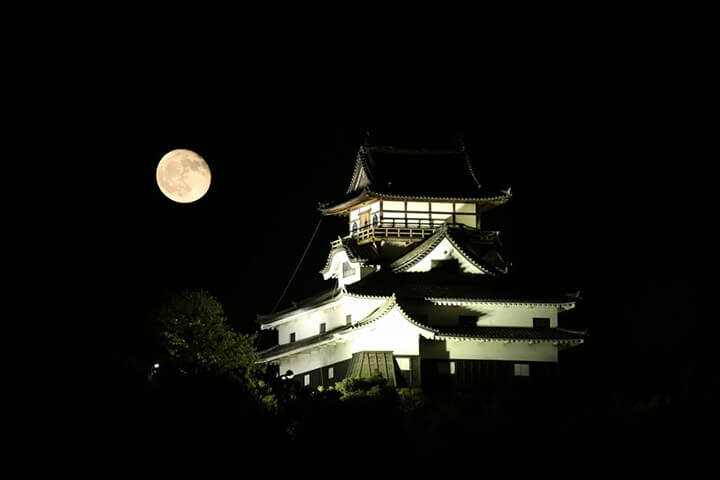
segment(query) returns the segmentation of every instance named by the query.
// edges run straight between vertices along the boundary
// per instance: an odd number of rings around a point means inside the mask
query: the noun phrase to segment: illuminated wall
[[[445,238],[434,248],[432,252],[414,266],[407,270],[409,272],[426,272],[432,270],[433,261],[438,261],[454,259],[458,261],[461,269],[464,273],[481,274],[486,274],[481,270],[471,263],[453,247],[449,240]]]
[[[384,299],[370,299],[358,298],[346,295],[336,302],[283,320],[277,325],[279,344],[285,344],[290,342],[290,333],[295,333],[295,341],[319,334],[321,322],[326,324],[326,331],[345,325],[347,320],[347,315],[351,315],[353,323],[363,319],[384,302]]]
[[[345,251],[341,250],[335,253],[332,258],[330,267],[327,273],[323,274],[324,279],[326,280],[333,277],[338,279],[338,285],[341,287],[347,284],[351,284],[359,281],[362,277],[363,270],[359,263],[352,262]]]
[[[436,359],[481,360],[530,361],[557,362],[557,347],[550,342],[530,344],[526,342],[508,343],[500,341],[487,341],[483,342],[464,340],[447,340],[443,341],[420,341],[420,351],[423,358]]]
[[[409,201],[381,200],[350,211],[349,220],[349,229],[352,233],[353,227],[362,228],[361,214],[369,212],[369,224],[372,224],[373,215],[378,215],[379,222],[385,225],[392,225],[394,220],[396,225],[431,225],[435,225],[439,222],[452,222],[479,229],[479,217],[476,203],[449,202]]]
[[[512,327],[533,327],[533,318],[548,318],[550,322],[550,328],[558,327],[557,314],[557,307],[549,305],[522,305],[483,303],[470,304],[461,306],[437,305],[429,303],[413,305],[413,314],[424,315],[431,326],[454,326],[458,325],[460,317],[477,317],[476,326]]]

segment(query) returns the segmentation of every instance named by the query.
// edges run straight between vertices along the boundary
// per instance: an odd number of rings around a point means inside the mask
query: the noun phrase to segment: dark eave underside
[[[387,296],[394,293],[400,299],[423,299],[430,298],[487,300],[495,302],[536,303],[558,304],[572,301],[569,296],[546,284],[509,275],[499,276],[464,274],[452,269],[437,268],[428,272],[416,273],[394,273],[383,271],[372,274],[358,282],[346,286],[349,293],[368,296]]]
[[[578,332],[556,328],[502,327],[470,327],[464,328],[460,327],[450,328],[446,327],[439,330],[437,335],[441,336],[456,337],[472,339],[496,339],[500,340],[504,339],[515,340],[542,340],[546,341],[559,340],[571,340],[582,339],[586,336],[584,332]]]
[[[470,192],[456,192],[452,194],[435,193],[426,191],[419,192],[409,191],[392,191],[388,189],[367,188],[347,194],[343,199],[320,204],[318,210],[325,215],[345,215],[354,207],[359,204],[372,199],[397,200],[438,201],[450,201],[474,203],[479,204],[477,212],[481,213],[503,204],[509,200],[509,195],[502,193],[489,196],[480,195],[478,191]]]

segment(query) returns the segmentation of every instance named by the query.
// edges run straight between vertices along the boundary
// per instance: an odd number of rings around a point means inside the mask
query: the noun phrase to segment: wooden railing
[[[356,238],[359,244],[379,239],[391,238],[400,239],[416,239],[421,240],[430,236],[435,232],[436,228],[429,225],[421,227],[399,226],[388,226],[384,224],[376,226],[366,226],[351,235]]]
[[[378,225],[369,225],[353,232],[344,238],[354,237],[360,243],[364,243],[381,239],[393,239],[421,240],[430,236],[445,222],[438,220],[432,220],[420,219],[407,222],[403,219],[390,219],[382,222]],[[496,242],[499,236],[499,231],[480,231],[462,224],[452,226],[472,230],[481,241]],[[339,239],[331,241],[331,248],[336,248],[342,246],[342,239],[338,238]]]

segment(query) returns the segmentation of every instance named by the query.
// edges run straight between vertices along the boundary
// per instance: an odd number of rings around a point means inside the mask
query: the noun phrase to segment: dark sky
[[[656,19],[649,15],[575,12],[576,21],[567,21],[569,12],[503,17],[450,7],[441,10],[395,12],[359,7],[342,11],[252,11],[214,12],[134,9],[128,12],[110,12],[68,48],[56,47],[61,54],[78,50],[84,55],[69,63],[59,54],[47,71],[58,82],[37,81],[57,105],[45,121],[60,133],[27,141],[30,151],[53,144],[55,137],[79,147],[92,163],[57,162],[58,152],[49,147],[47,178],[39,189],[42,202],[25,189],[16,196],[22,206],[18,258],[30,258],[18,275],[32,304],[45,297],[42,322],[55,315],[67,319],[51,328],[94,343],[100,337],[122,356],[140,350],[145,315],[165,291],[203,286],[219,297],[237,329],[252,332],[256,313],[269,313],[294,269],[319,218],[317,203],[341,196],[349,181],[357,148],[367,129],[453,128],[463,135],[482,185],[513,188],[513,200],[487,216],[484,224],[500,231],[514,266],[584,290],[585,300],[576,315],[593,330],[596,361],[633,365],[633,375],[651,369],[661,377],[667,366],[692,356],[691,369],[703,362],[704,352],[692,346],[698,332],[709,327],[700,318],[700,275],[709,267],[707,218],[703,212],[710,198],[705,164],[711,158],[699,147],[709,128],[703,120],[704,32],[678,20]],[[177,147],[195,150],[206,159],[214,175],[210,192],[197,203],[180,206],[163,197],[155,183],[155,167],[164,153]],[[315,289],[330,240],[346,229],[343,221],[325,221],[288,297],[296,298]],[[78,311],[91,327],[68,319]],[[66,122],[72,112],[83,119],[78,126]],[[96,34],[111,41],[94,49]],[[66,74],[77,62],[82,67],[78,76]],[[29,167],[28,183],[36,181]]]
[[[360,4],[334,9],[307,6],[274,5],[223,11],[132,5],[33,11],[26,25],[9,18],[19,29],[7,39],[4,139],[6,143],[3,275],[5,280],[4,356],[9,378],[20,382],[5,390],[17,428],[11,431],[15,447],[32,453],[46,445],[60,462],[78,458],[64,433],[115,415],[137,371],[131,362],[148,360],[148,312],[168,292],[187,287],[205,287],[220,299],[237,330],[253,331],[255,315],[272,310],[318,221],[317,203],[341,196],[349,181],[357,148],[368,128],[450,128],[462,133],[482,185],[513,188],[513,199],[484,218],[487,228],[499,229],[514,267],[583,290],[584,299],[563,326],[591,328],[579,367],[612,390],[649,386],[653,390],[693,389],[700,399],[708,381],[714,381],[716,317],[703,306],[715,297],[714,210],[714,118],[708,86],[716,52],[708,52],[711,29],[676,12],[643,11],[518,11],[503,16],[452,6],[397,11]],[[188,147],[204,156],[212,169],[213,183],[206,197],[192,205],[173,204],[155,186],[155,169],[164,152]],[[346,228],[344,222],[325,221],[287,298],[296,298],[316,288],[329,241]]]
[[[123,151],[115,240],[121,265],[119,277],[130,296],[152,303],[163,290],[191,286],[206,287],[220,298],[238,329],[252,330],[255,313],[269,313],[292,273],[319,218],[315,205],[342,195],[350,178],[355,154],[366,129],[452,128],[463,135],[482,183],[490,187],[513,186],[514,199],[485,218],[488,228],[500,229],[516,269],[531,272],[582,290],[587,301],[577,312],[594,331],[599,356],[623,351],[616,363],[634,362],[633,372],[647,371],[647,364],[675,365],[677,352],[690,351],[691,332],[700,326],[692,312],[698,266],[693,227],[699,217],[693,151],[687,144],[695,121],[685,115],[684,76],[692,72],[693,60],[671,29],[601,19],[571,26],[517,21],[503,26],[471,12],[445,11],[413,17],[345,13],[336,21],[263,18],[227,23],[186,18],[169,21],[152,17],[132,25],[132,43],[128,45],[120,109],[124,124],[117,148]],[[191,148],[206,158],[214,174],[209,195],[192,206],[175,204],[162,197],[153,180],[158,158],[173,148]],[[317,272],[326,258],[329,240],[344,232],[343,221],[326,220],[287,297],[296,298],[322,286]]]

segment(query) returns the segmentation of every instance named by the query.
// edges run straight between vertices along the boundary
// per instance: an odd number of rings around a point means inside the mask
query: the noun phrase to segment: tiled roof
[[[276,345],[268,349],[258,352],[258,354],[261,360],[265,360],[286,354],[298,350],[334,341],[336,334],[350,330],[350,326],[342,326],[326,332],[322,334],[312,336],[293,342]]]
[[[466,152],[455,149],[439,149],[368,146],[361,146],[357,157],[354,177],[346,194],[356,190],[356,176],[364,173],[373,190],[382,193],[400,193],[404,195],[455,196],[471,197],[478,196],[480,187]]]
[[[392,351],[361,351],[353,354],[348,369],[347,377],[369,377],[373,375],[377,372],[388,381],[388,385],[396,386],[395,365]]]
[[[264,360],[307,348],[317,346],[335,341],[337,335],[359,330],[364,328],[374,323],[388,315],[393,309],[397,309],[406,321],[430,334],[437,330],[421,324],[410,317],[407,314],[398,303],[396,297],[393,295],[386,298],[384,302],[363,319],[351,325],[344,325],[331,330],[324,333],[305,338],[295,342],[277,345],[259,353],[260,359]]]
[[[483,195],[480,191],[472,192],[457,192],[453,194],[440,194],[429,192],[407,192],[380,190],[370,186],[366,186],[361,190],[354,191],[339,200],[320,203],[318,206],[318,210],[325,215],[332,215],[343,214],[349,208],[356,204],[369,199],[401,200],[442,201],[475,202],[483,203],[479,206],[479,212],[486,211],[497,206],[505,203],[510,199],[511,195],[506,192]]]
[[[495,275],[507,272],[507,266],[498,250],[499,242],[496,237],[489,241],[487,235],[475,230],[449,226],[444,223],[436,232],[413,249],[390,264],[390,268],[396,272],[405,272],[424,259],[438,246],[443,239],[447,238],[453,246],[457,250],[473,265],[487,274]]]
[[[573,301],[567,294],[558,291],[551,286],[541,282],[517,277],[512,275],[497,276],[465,274],[449,268],[436,268],[428,272],[408,273],[393,273],[386,270],[371,274],[358,282],[346,286],[348,292],[362,295],[375,296],[396,294],[399,299],[425,299],[429,298],[448,299],[466,299],[518,303],[567,303]]]
[[[514,327],[456,327],[454,328],[442,328],[436,333],[436,338],[441,339],[449,338],[454,339],[473,339],[493,341],[527,341],[550,342],[567,342],[582,341],[586,335],[586,332],[579,332],[556,328],[536,328]]]
[[[283,317],[298,313],[318,307],[331,302],[339,298],[343,290],[336,288],[334,284],[332,288],[324,290],[315,295],[311,296],[299,301],[292,303],[292,306],[280,311],[274,313],[262,315],[257,315],[256,323],[265,324],[270,323],[283,318]]]

